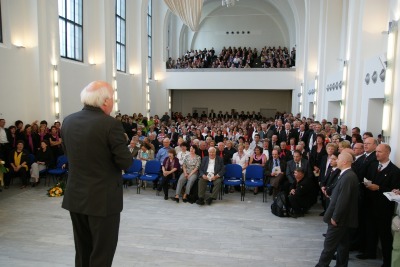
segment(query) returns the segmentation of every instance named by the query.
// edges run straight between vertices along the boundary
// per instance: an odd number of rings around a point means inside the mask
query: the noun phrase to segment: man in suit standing
[[[324,216],[324,222],[328,223],[328,228],[324,243],[324,248],[322,252],[318,263],[315,267],[328,267],[334,255],[335,251],[337,251],[336,262],[336,266],[347,266],[349,257],[349,229],[357,227],[358,221],[357,215],[358,203],[358,193],[354,193],[358,191],[358,180],[356,174],[352,171],[351,166],[353,159],[352,155],[346,152],[343,152],[339,155],[337,164],[341,172],[334,190],[331,197],[329,205]]]
[[[207,198],[206,203],[211,206],[213,200],[216,200],[221,189],[222,182],[223,176],[225,172],[225,168],[222,157],[216,157],[216,151],[215,147],[208,148],[208,156],[204,157],[202,160],[199,171],[198,194],[199,198],[195,203],[199,205],[204,205],[205,203],[204,201],[207,184],[209,181],[213,183],[214,187],[213,186],[211,197]]]
[[[126,145],[126,139],[123,128],[120,122],[110,116],[113,106],[113,89],[108,83],[101,81],[94,81],[81,91],[81,101],[84,105],[83,109],[65,118],[61,132],[65,154],[68,156],[69,170],[69,177],[63,201],[62,207],[70,211],[74,234],[76,254],[75,261],[75,266],[111,266],[117,245],[121,212],[123,207],[123,202],[121,170],[126,169],[132,164],[132,157]]]
[[[178,142],[179,135],[176,131],[175,126],[171,126],[170,128],[170,132],[167,136],[169,137],[170,141],[171,148],[172,147],[176,147]]]
[[[382,247],[383,267],[391,267],[391,258],[393,238],[391,230],[391,223],[394,212],[395,202],[388,200],[383,194],[383,192],[389,192],[400,187],[400,169],[390,161],[389,157],[391,150],[390,146],[387,144],[379,144],[376,149],[376,162],[372,163],[367,172],[367,179],[371,181],[371,183],[365,183],[366,189],[367,187],[365,200],[368,210],[366,216],[366,231],[368,234],[366,237],[366,252],[357,256],[358,259],[368,259],[375,258],[378,241],[379,239]]]
[[[309,163],[307,159],[302,158],[302,155],[300,151],[296,150],[295,150],[293,154],[293,160],[288,161],[287,164],[286,171],[286,175],[290,184],[292,184],[295,180],[294,175],[294,171],[298,168],[302,168],[304,172],[305,178],[310,178],[312,173],[311,168]]]
[[[347,132],[348,129],[346,125],[341,125],[340,128],[340,137],[344,140],[348,140],[350,142],[352,141],[351,136],[348,135]]]

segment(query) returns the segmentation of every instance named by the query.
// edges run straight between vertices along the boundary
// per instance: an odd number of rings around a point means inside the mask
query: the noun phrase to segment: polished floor
[[[200,206],[164,200],[162,196],[157,196],[151,188],[142,191],[140,195],[136,194],[136,186],[124,190],[124,210],[122,214],[119,241],[113,265],[117,267],[144,266],[239,266],[304,267],[315,266],[323,246],[323,238],[321,234],[326,230],[326,226],[318,215],[321,211],[316,207],[305,217],[296,219],[275,217],[270,211],[271,197],[266,204],[262,202],[262,195],[247,194],[244,202],[240,202],[240,195],[236,193],[225,195],[223,201],[216,201],[210,206]],[[46,186],[40,185],[34,188],[21,189],[14,185],[0,193],[0,266],[9,267],[42,266],[40,267],[74,266],[74,246],[71,225],[68,212],[60,207],[63,198],[50,198],[46,196]],[[349,267],[373,267],[382,265],[380,260],[359,261],[355,258],[355,253],[351,253]],[[333,260],[331,266],[335,265]]]

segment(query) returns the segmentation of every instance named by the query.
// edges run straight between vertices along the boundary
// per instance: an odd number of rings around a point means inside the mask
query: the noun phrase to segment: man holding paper
[[[380,239],[382,248],[383,264],[382,266],[387,267],[391,267],[391,258],[393,238],[391,230],[391,223],[394,212],[395,203],[388,200],[386,196],[382,193],[392,191],[393,189],[400,188],[400,169],[390,161],[389,157],[391,150],[390,146],[387,144],[379,144],[376,149],[376,154],[377,162],[371,164],[367,173],[367,181],[364,183],[367,189],[366,196],[366,206],[368,209],[366,219],[366,228],[367,234],[366,239],[366,252],[356,256],[360,259],[371,259],[376,258],[376,251],[379,238]]]

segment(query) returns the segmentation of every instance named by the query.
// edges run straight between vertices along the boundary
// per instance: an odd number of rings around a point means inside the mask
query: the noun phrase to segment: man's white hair
[[[82,90],[81,95],[81,102],[85,105],[87,105],[97,107],[101,107],[104,103],[107,98],[111,98],[113,97],[110,93],[110,91],[108,87],[104,85],[104,86],[100,87],[95,90],[92,89],[93,85],[93,83],[91,83]]]

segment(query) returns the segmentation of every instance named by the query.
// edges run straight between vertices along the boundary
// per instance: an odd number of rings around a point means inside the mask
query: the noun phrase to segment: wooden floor
[[[223,201],[216,201],[210,206],[199,206],[195,204],[176,203],[171,200],[166,201],[151,189],[142,190],[140,195],[136,194],[136,186],[124,190],[124,208],[121,221],[119,241],[113,267],[133,266],[243,266],[306,267],[315,266],[323,246],[323,234],[326,230],[326,226],[318,214],[322,211],[315,207],[304,218],[278,218],[270,213],[271,197],[266,204],[262,202],[262,195],[247,194],[244,202],[240,202],[240,195],[236,193],[225,195]],[[35,188],[19,189],[18,185],[14,185],[0,193],[0,266],[11,267],[42,266],[40,267],[74,266],[74,247],[71,224],[68,212],[61,208],[62,198],[50,198],[46,196],[46,187],[41,185]],[[361,261],[355,258],[355,253],[351,253],[349,267],[381,266],[380,260]]]

